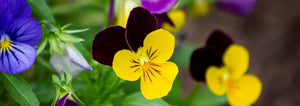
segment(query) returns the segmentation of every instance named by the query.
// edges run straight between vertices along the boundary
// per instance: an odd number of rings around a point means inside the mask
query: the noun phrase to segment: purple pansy
[[[155,16],[154,16],[147,10],[141,7],[135,7],[130,13],[130,15],[128,19],[126,28],[124,28],[120,26],[113,26],[101,31],[95,36],[92,47],[92,53],[93,59],[104,65],[112,65],[113,58],[116,52],[123,49],[130,49],[133,51],[137,52],[138,48],[143,46],[143,42],[145,38],[148,34],[156,29],[156,21]]]
[[[223,54],[228,47],[235,42],[227,35],[221,31],[219,30],[217,30],[213,32],[208,39],[205,46],[201,48],[196,49],[193,53],[191,57],[190,67],[191,75],[195,80],[200,81],[205,81],[205,73],[207,68],[212,65],[219,66],[223,65],[222,60],[222,58]]]
[[[217,5],[221,8],[225,10],[233,13],[239,15],[243,16],[247,16],[251,14],[254,9],[255,5],[257,1],[258,0],[218,0]]]
[[[153,14],[160,14],[168,12],[177,2],[177,0],[141,0],[141,6],[146,9],[150,11]]]
[[[37,43],[38,44],[41,38],[42,32],[41,28],[39,24],[35,19],[31,17],[31,10],[29,5],[26,0],[0,0],[0,56],[0,71],[11,74],[14,74],[22,72],[30,68],[33,64],[35,60],[36,55],[36,51],[34,47]]]
[[[79,106],[79,104],[77,104],[74,100],[70,99],[67,98],[70,96],[71,96],[71,92],[68,92],[66,95],[61,98],[56,102],[55,106]]]
[[[175,4],[176,6],[176,4],[178,0],[141,0],[141,5],[142,7],[147,9],[148,10],[153,14],[156,16],[157,20],[157,29],[160,29],[163,23],[166,22],[173,26],[174,26],[174,24],[168,16],[167,13]]]

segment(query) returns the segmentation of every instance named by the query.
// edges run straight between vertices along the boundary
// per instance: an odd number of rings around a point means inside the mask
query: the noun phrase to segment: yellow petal
[[[162,29],[159,29],[152,32],[147,35],[144,41],[143,51],[143,55],[142,56],[146,59],[150,61],[159,62],[164,62],[168,60],[172,55],[174,50],[175,43],[175,39],[173,35],[167,31]]]
[[[247,49],[240,45],[234,44],[233,44],[229,46],[225,52],[223,58],[224,63],[227,68],[231,78],[238,78],[242,77],[247,70],[249,65],[249,54],[247,50]]]
[[[224,73],[226,69],[226,68],[223,67],[219,68],[215,66],[211,66],[207,69],[206,74],[206,82],[209,89],[215,94],[220,96],[225,94],[227,88],[226,87],[226,73]]]
[[[116,53],[113,59],[113,63],[112,66],[117,76],[121,78],[122,79],[130,81],[134,81],[138,79],[141,75],[141,69],[142,71],[140,64],[140,58],[134,53],[129,50],[124,50],[126,49],[122,50],[121,50]]]
[[[119,16],[117,20],[117,25],[121,26],[125,28],[127,23],[128,18],[130,14],[130,12],[133,8],[138,7],[138,4],[136,3],[132,0],[120,0],[119,15],[117,16]]]
[[[145,69],[143,68],[141,79],[141,91],[145,98],[151,100],[151,99],[160,98],[165,96],[168,94],[172,87],[173,82],[175,79],[178,73],[178,69],[177,65],[171,62],[159,63],[155,63],[151,62],[153,63],[148,63],[151,64],[151,67],[147,67],[147,69]],[[144,64],[149,64],[147,63],[146,63]]]
[[[260,80],[255,76],[250,74],[245,74],[241,79],[237,79],[229,82],[228,85],[228,92],[227,96],[228,100],[231,105],[244,106],[253,104],[259,97],[261,93],[262,88],[262,84]]]
[[[186,19],[184,11],[180,10],[176,10],[168,12],[168,15],[171,20],[174,24],[174,26],[172,26],[168,23],[164,22],[166,23],[163,23],[162,28],[166,30],[171,32],[175,32],[181,29],[185,23]]]

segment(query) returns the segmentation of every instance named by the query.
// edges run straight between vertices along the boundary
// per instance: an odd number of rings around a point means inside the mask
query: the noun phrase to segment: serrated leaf
[[[33,12],[42,20],[46,20],[52,23],[55,23],[55,20],[48,5],[47,6],[46,0],[27,0]]]
[[[20,104],[20,105],[25,106],[38,106],[39,104],[39,102],[36,96],[32,91],[32,89],[30,85],[22,79],[19,75],[15,74],[10,74],[2,73],[1,71],[0,75],[5,87],[10,93],[14,100]]]
[[[145,99],[145,97],[140,93],[142,92],[138,92],[134,93],[130,95],[129,95],[126,97],[120,102],[122,106],[169,106],[169,104],[162,99],[161,98],[150,100]]]

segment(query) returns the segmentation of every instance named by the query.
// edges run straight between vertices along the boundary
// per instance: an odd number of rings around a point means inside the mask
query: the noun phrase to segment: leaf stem
[[[201,86],[201,82],[196,82],[196,84],[195,84],[193,89],[190,94],[186,99],[186,102],[189,104],[191,104],[197,95],[199,90]]]

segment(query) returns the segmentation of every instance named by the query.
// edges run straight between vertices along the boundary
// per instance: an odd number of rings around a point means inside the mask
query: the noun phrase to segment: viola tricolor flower
[[[36,55],[36,51],[34,47],[37,43],[38,44],[41,38],[42,32],[41,28],[39,24],[35,19],[31,17],[31,10],[29,5],[26,0],[17,0],[19,1],[11,0],[0,0],[0,56],[0,71],[11,74],[14,74],[22,72],[30,68],[33,64],[35,60]]]
[[[218,0],[217,2],[217,6],[225,10],[233,13],[239,15],[243,16],[247,16],[251,14],[254,9],[254,8],[256,4],[257,0]]]
[[[75,102],[75,101],[71,99],[71,92],[68,92],[67,94],[62,97],[56,102],[55,106],[79,106],[79,104]]]
[[[167,13],[167,14],[170,20],[170,22],[166,22],[162,23],[161,28],[162,28],[168,31],[173,32],[179,31],[184,25],[186,20],[186,17],[184,11],[180,10],[174,10]],[[171,22],[172,24],[169,23]]]
[[[174,36],[170,33],[162,29],[156,30],[156,21],[154,16],[147,10],[141,7],[137,7],[132,10],[128,19],[126,30],[124,27],[116,26],[110,27],[98,33],[95,37],[93,42],[92,51],[93,59],[103,64],[112,66],[117,76],[125,80],[132,81],[138,80],[141,76],[141,89],[142,93],[146,99],[151,99],[160,98],[167,95],[170,90],[171,90],[173,82],[178,74],[178,69],[177,65],[171,62],[168,62],[168,59],[172,56],[174,49],[175,44],[175,40]]]
[[[245,74],[248,68],[249,64],[249,54],[246,48],[242,46],[237,44],[233,44],[233,42],[230,37],[226,35],[220,31],[215,31],[209,38],[205,47],[198,49],[193,53],[191,63],[191,68],[192,76],[196,79],[201,80],[205,78],[208,88],[215,94],[220,96],[226,94],[230,105],[250,105],[254,103],[259,97],[262,89],[262,85],[260,80],[254,75],[250,74]],[[193,75],[199,73],[199,76]],[[205,77],[202,75],[205,74]]]

